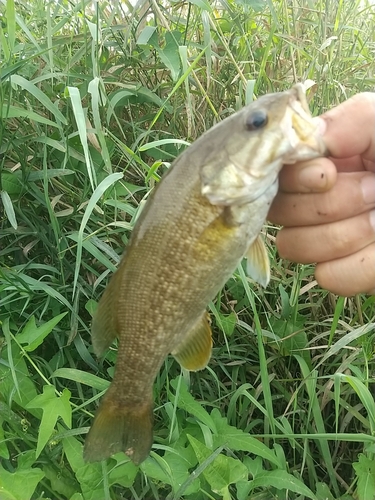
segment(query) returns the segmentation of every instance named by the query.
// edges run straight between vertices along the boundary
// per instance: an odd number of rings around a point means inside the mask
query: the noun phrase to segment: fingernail
[[[314,191],[320,190],[324,190],[326,186],[328,181],[326,173],[323,166],[318,163],[317,164],[313,164],[301,170],[299,174],[299,180],[300,184],[306,188],[310,189]]]
[[[373,229],[375,233],[375,210],[371,210],[373,211],[370,211],[370,222],[373,228]]]
[[[365,203],[374,203],[375,201],[375,175],[371,176],[369,175],[364,176],[361,181],[361,186],[363,195],[363,199]]]

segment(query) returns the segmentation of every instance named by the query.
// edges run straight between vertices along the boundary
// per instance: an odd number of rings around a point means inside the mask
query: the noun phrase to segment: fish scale
[[[260,232],[278,188],[278,174],[283,164],[325,155],[325,147],[308,109],[302,84],[297,84],[286,92],[265,95],[209,130],[178,157],[149,197],[137,221],[119,267],[109,283],[100,301],[92,325],[93,346],[97,355],[101,356],[117,336],[119,344],[114,378],[99,407],[85,443],[84,458],[88,461],[102,460],[121,450],[137,465],[148,456],[152,444],[153,382],[166,356],[171,352],[182,366],[190,370],[204,369],[210,358],[212,346],[210,323],[206,308],[246,255],[249,276],[266,287],[270,274],[268,256]]]

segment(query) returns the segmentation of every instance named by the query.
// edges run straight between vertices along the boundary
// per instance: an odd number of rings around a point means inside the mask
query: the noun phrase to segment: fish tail
[[[143,401],[142,403],[126,404],[119,402],[115,393],[111,394],[110,389],[99,406],[91,428],[86,438],[84,449],[84,460],[88,462],[100,461],[105,459],[118,452],[122,451],[137,465],[146,459],[150,451],[153,439],[153,407],[151,398],[147,401]]]

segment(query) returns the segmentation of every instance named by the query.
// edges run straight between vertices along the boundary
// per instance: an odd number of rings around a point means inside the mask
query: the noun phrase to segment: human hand
[[[296,164],[284,166],[280,176],[280,190],[269,211],[269,220],[285,227],[277,234],[276,243],[281,257],[301,263],[317,263],[315,275],[319,285],[341,296],[349,296],[362,292],[375,293],[375,93],[361,93],[332,109],[318,118],[330,156]]]

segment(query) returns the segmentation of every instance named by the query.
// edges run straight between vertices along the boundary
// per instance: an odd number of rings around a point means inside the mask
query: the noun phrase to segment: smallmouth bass
[[[147,458],[152,444],[153,410],[153,382],[166,356],[170,353],[188,370],[202,370],[210,360],[212,344],[210,325],[206,308],[233,273],[243,257],[247,257],[248,275],[266,287],[270,277],[269,262],[264,244],[259,234],[278,187],[278,174],[284,164],[325,155],[326,149],[308,108],[302,83],[284,92],[265,95],[207,131],[175,160],[170,169],[151,194],[135,226],[125,253],[116,272],[112,277],[100,301],[92,325],[92,340],[95,353],[100,357],[116,337],[120,340],[114,378],[99,407],[85,443],[84,454],[85,461],[100,461],[121,450],[137,465]]]

